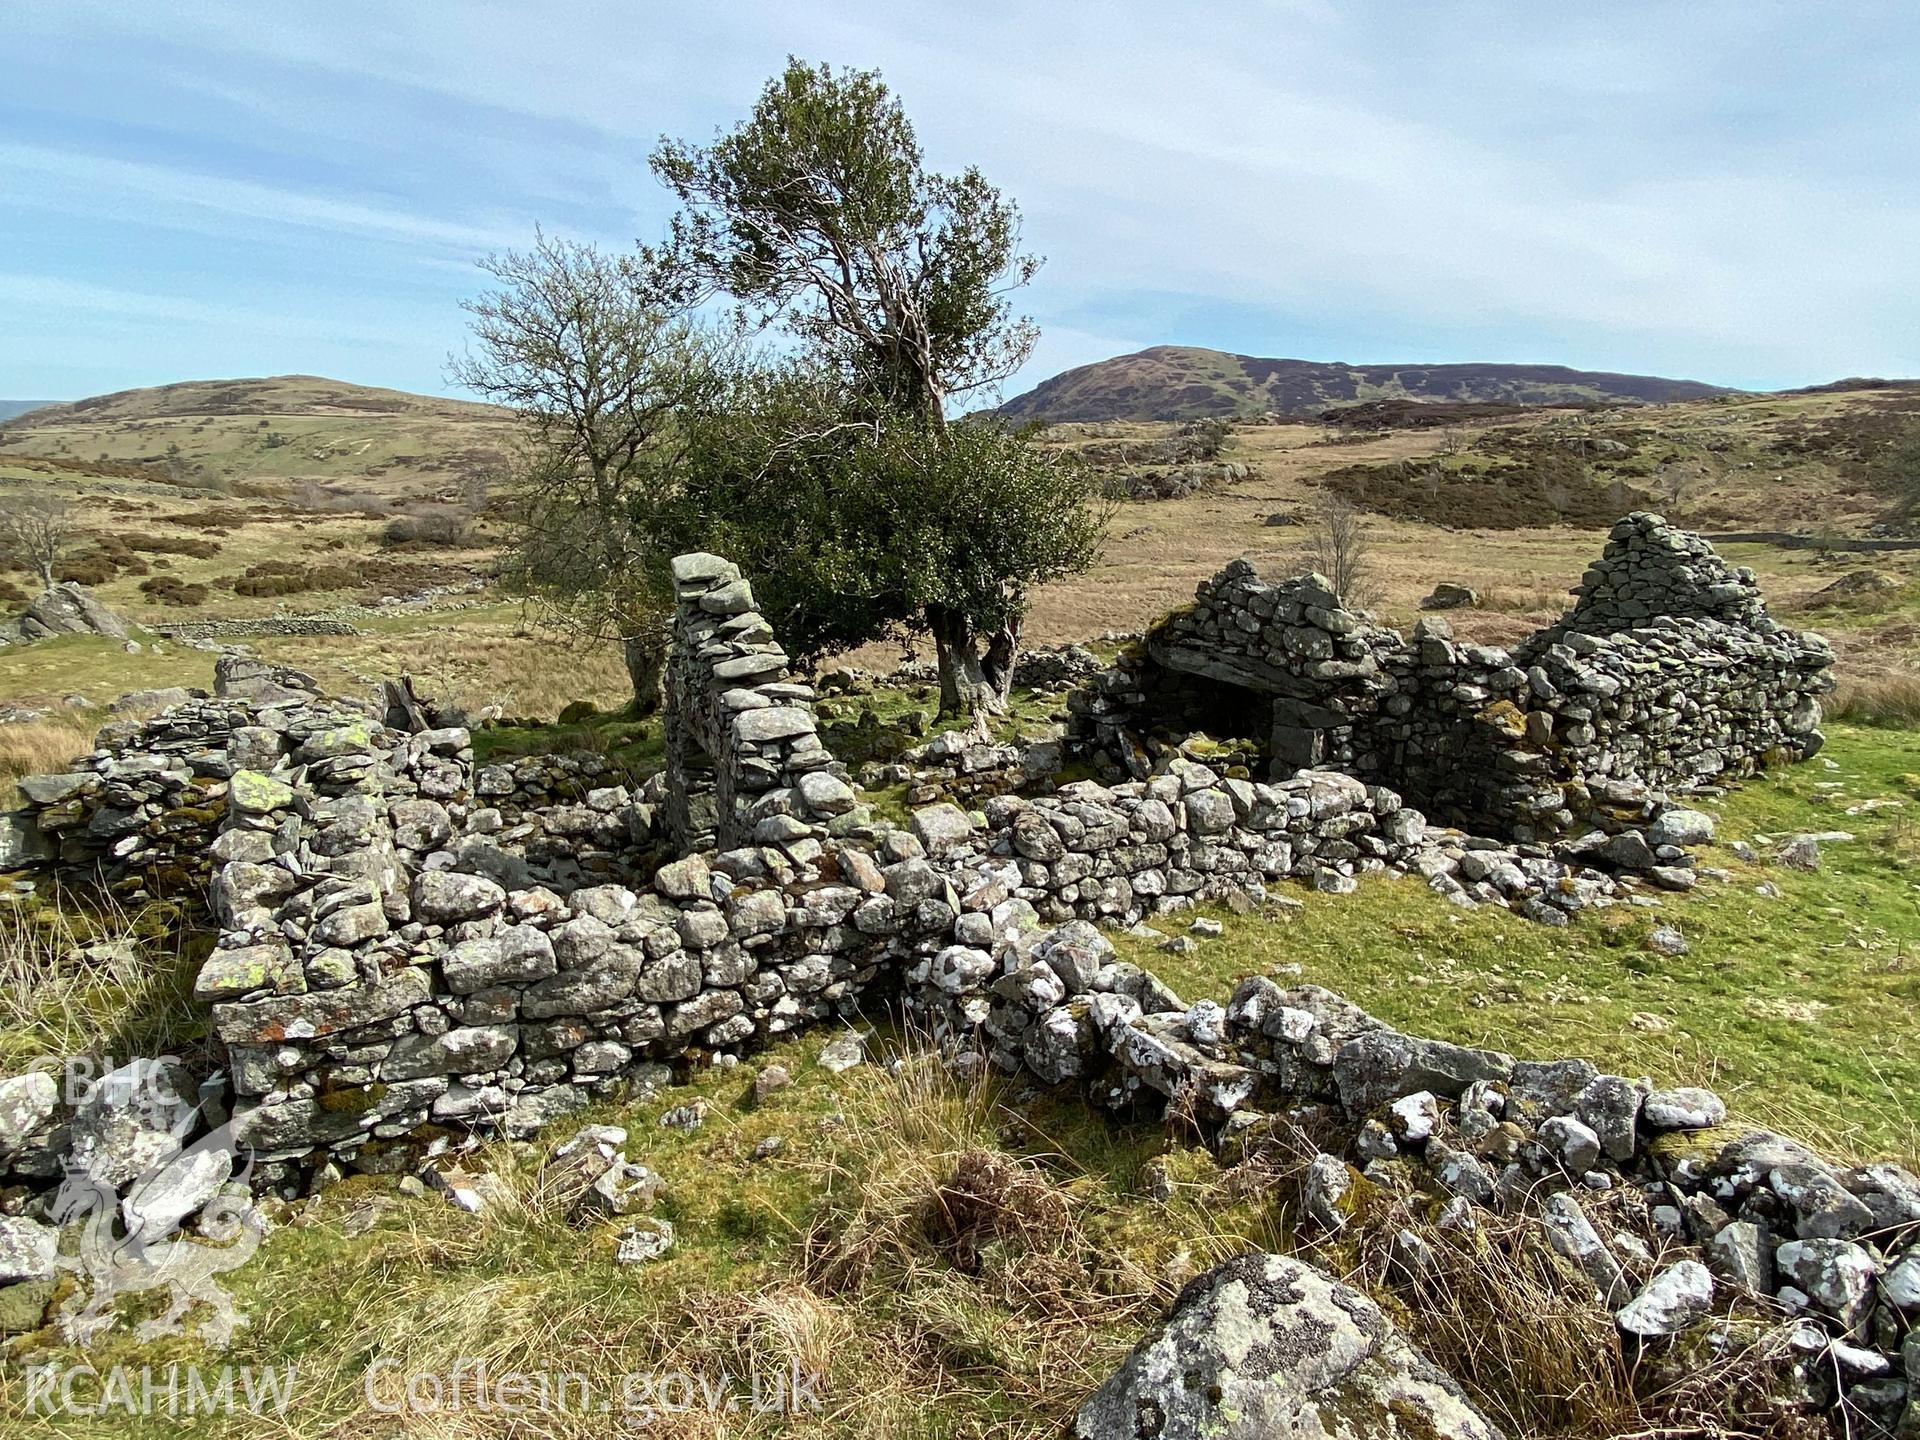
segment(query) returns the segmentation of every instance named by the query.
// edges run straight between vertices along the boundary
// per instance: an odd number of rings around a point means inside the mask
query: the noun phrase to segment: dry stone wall
[[[128,774],[196,775],[201,829],[159,828],[131,852],[163,865],[205,854],[218,943],[196,986],[227,1052],[243,1134],[263,1153],[263,1178],[309,1168],[322,1157],[365,1165],[426,1123],[489,1124],[523,1132],[650,1067],[693,1053],[736,1050],[906,988],[938,991],[992,974],[1013,937],[1042,923],[1078,919],[1125,925],[1208,898],[1259,897],[1286,877],[1338,892],[1369,870],[1425,875],[1436,888],[1557,918],[1610,895],[1611,881],[1542,856],[1469,852],[1385,790],[1333,772],[1307,772],[1276,784],[1236,780],[1190,762],[1118,787],[1081,782],[1035,798],[995,797],[979,824],[951,804],[925,808],[906,830],[875,824],[851,808],[830,817],[798,788],[831,769],[800,769],[798,785],[758,792],[749,843],[654,864],[646,848],[670,799],[665,782],[589,789],[583,798],[510,812],[499,806],[503,767],[474,767],[466,730],[394,731],[349,704],[313,698],[198,701],[110,735],[80,771],[30,784],[45,822],[66,820],[73,796],[112,798]]]
[[[789,676],[788,657],[755,607],[751,588],[734,564],[717,556],[697,552],[673,560],[676,612],[665,682],[667,718],[666,814],[669,833],[680,849],[730,848],[752,839],[785,844],[814,839],[824,821],[852,810],[855,800],[843,769],[818,738],[812,706],[814,690]]]
[[[354,636],[362,633],[351,621],[337,616],[317,615],[300,616],[277,615],[264,617],[156,623],[146,626],[152,633],[183,641],[202,641],[264,637]]]
[[[1235,561],[1199,588],[1194,604],[1149,631],[1139,651],[1076,695],[1074,738],[1081,749],[1140,774],[1153,764],[1143,739],[1152,729],[1218,726],[1231,735],[1264,735],[1275,774],[1318,765],[1400,788],[1413,800],[1447,819],[1525,841],[1561,836],[1585,825],[1650,820],[1669,792],[1818,752],[1819,697],[1831,689],[1831,652],[1822,637],[1788,631],[1768,616],[1751,572],[1728,568],[1708,543],[1645,513],[1621,520],[1563,620],[1514,649],[1458,643],[1444,620],[1424,618],[1409,639],[1343,607],[1320,576],[1267,584],[1246,561]]]
[[[1354,1223],[1357,1189],[1424,1199],[1441,1229],[1473,1229],[1479,1216],[1527,1217],[1590,1283],[1634,1342],[1730,1325],[1729,1304],[1800,1317],[1787,1362],[1805,1407],[1836,1406],[1892,1432],[1909,1410],[1903,1370],[1920,1307],[1920,1181],[1893,1166],[1837,1167],[1782,1136],[1733,1125],[1712,1093],[1601,1073],[1583,1059],[1530,1060],[1397,1032],[1331,992],[1249,976],[1224,997],[1184,998],[1150,972],[1119,960],[1104,933],[1214,898],[1258,903],[1286,877],[1338,892],[1367,872],[1418,877],[1459,904],[1502,904],[1549,924],[1619,897],[1615,880],[1572,854],[1437,831],[1393,791],[1344,771],[1378,765],[1386,724],[1419,714],[1423,682],[1446,678],[1452,701],[1483,725],[1497,694],[1542,696],[1529,668],[1426,632],[1411,644],[1324,604],[1315,581],[1268,588],[1242,567],[1212,582],[1188,625],[1149,646],[1163,669],[1213,631],[1246,637],[1205,661],[1223,692],[1315,704],[1295,691],[1309,681],[1339,723],[1310,725],[1339,765],[1260,782],[1166,756],[1138,777],[989,799],[977,817],[943,803],[894,828],[865,814],[814,736],[809,692],[791,680],[736,571],[713,556],[682,557],[670,688],[670,772],[639,791],[595,786],[582,799],[502,808],[520,789],[514,770],[476,769],[465,729],[394,730],[349,705],[303,694],[198,701],[111,734],[79,770],[24,787],[61,853],[155,876],[204,848],[218,942],[195,985],[226,1054],[238,1139],[254,1150],[253,1183],[297,1190],[330,1173],[404,1169],[445,1126],[530,1134],[599,1095],[889,999],[918,1014],[957,1062],[1079,1087],[1101,1105],[1181,1117],[1229,1160],[1321,1146],[1299,1177],[1300,1212],[1327,1233]],[[55,1100],[25,1077],[1,1082],[0,1168],[28,1184],[56,1174],[74,1128]],[[1563,694],[1598,694],[1554,677],[1646,662],[1655,625],[1625,631],[1631,650],[1570,630],[1532,661]],[[685,798],[704,755],[712,764],[712,846],[647,858],[656,835],[705,832]],[[1437,1240],[1413,1227],[1394,1240],[1396,1259],[1416,1271]],[[1696,615],[1674,622],[1767,637],[1756,625]],[[1662,849],[1701,838],[1669,811]],[[1626,669],[1619,692],[1649,695],[1647,671]],[[169,826],[187,794],[204,819]],[[1458,693],[1507,668],[1521,679]],[[1726,652],[1730,669],[1769,662]]]

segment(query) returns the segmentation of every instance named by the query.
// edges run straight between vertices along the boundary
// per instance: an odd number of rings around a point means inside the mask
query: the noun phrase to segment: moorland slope
[[[498,470],[508,454],[513,421],[510,413],[497,407],[303,375],[262,378],[191,381],[117,392],[32,410],[0,425],[0,458],[31,456],[171,467],[211,481],[308,481],[382,492],[459,481]]]

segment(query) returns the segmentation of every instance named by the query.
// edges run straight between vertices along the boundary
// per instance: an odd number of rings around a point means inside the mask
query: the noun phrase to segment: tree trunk
[[[43,581],[43,593],[51,592],[56,587],[55,574],[55,566],[57,562],[51,558],[42,561],[40,565]]]
[[[638,716],[652,715],[660,708],[662,701],[662,681],[665,661],[666,637],[660,627],[651,627],[622,638],[623,658],[633,691],[632,713]]]
[[[994,708],[998,711],[1004,711],[1008,704],[1019,647],[1020,621],[1016,619],[1004,626],[990,638],[982,663],[983,677],[993,688],[997,703]]]
[[[995,637],[987,659],[983,661],[975,634],[964,615],[943,607],[929,606],[926,617],[935,645],[940,691],[940,717],[1003,712],[1011,676],[1011,640],[1006,640],[1006,631]],[[988,668],[995,663],[996,653],[1004,656],[1004,673]]]

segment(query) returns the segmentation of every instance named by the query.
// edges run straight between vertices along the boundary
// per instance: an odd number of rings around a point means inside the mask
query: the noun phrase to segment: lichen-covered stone
[[[1169,1318],[1153,1330],[1077,1413],[1074,1432],[1079,1440],[1214,1440],[1218,1437],[1315,1436],[1336,1440],[1498,1440],[1499,1430],[1473,1406],[1455,1382],[1420,1355],[1367,1297],[1298,1261],[1275,1255],[1248,1255],[1228,1262],[1187,1285]]]

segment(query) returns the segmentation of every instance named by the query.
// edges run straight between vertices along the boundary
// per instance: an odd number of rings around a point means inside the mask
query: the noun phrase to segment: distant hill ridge
[[[1581,403],[1665,403],[1731,393],[1727,388],[1690,380],[1578,370],[1558,365],[1492,364],[1354,364],[1246,356],[1199,347],[1159,346],[1069,370],[1004,403],[997,412],[1011,418],[1051,421],[1180,420],[1265,414],[1310,416],[1334,406],[1381,399],[1552,404]]]
[[[0,423],[34,410],[61,402],[41,400],[0,400]]]
[[[187,416],[400,414],[444,415],[450,418],[500,418],[506,414],[495,406],[363,385],[308,375],[285,375],[272,377],[198,380],[125,390],[44,406],[30,417],[33,427],[56,427],[72,423],[97,424]]]
[[[358,385],[308,374],[275,377],[198,380],[127,390],[39,408],[0,422],[0,466],[17,457],[123,466],[163,466],[178,484],[264,484],[273,489],[308,483],[396,498],[442,495],[503,474],[510,464],[518,426],[511,410],[475,402]]]

